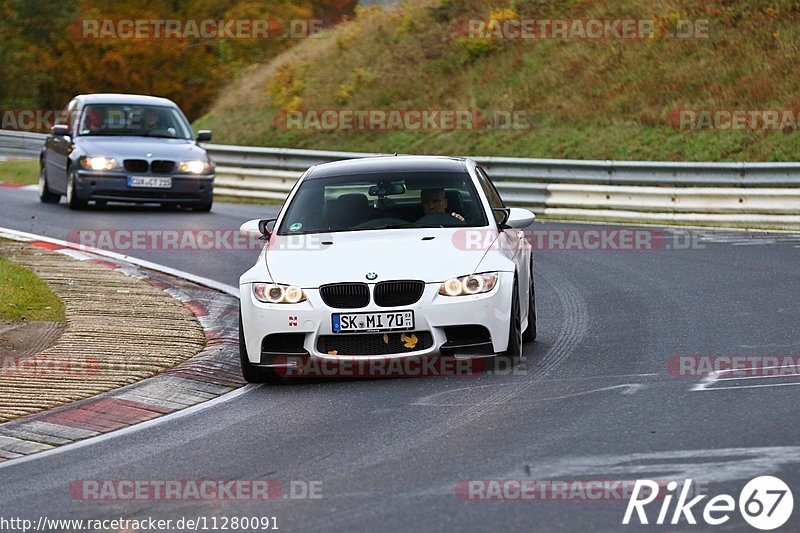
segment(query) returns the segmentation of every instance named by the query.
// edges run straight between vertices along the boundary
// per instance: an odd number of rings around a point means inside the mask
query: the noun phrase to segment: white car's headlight
[[[271,303],[276,304],[280,303],[287,304],[293,304],[302,302],[307,299],[303,291],[298,287],[291,285],[285,285],[270,283],[253,283],[252,286],[253,293],[258,300],[264,303]]]
[[[440,287],[439,294],[446,296],[465,296],[483,293],[491,291],[494,287],[497,281],[497,273],[482,273],[453,278],[446,280]]]
[[[120,166],[114,158],[100,156],[94,157],[85,156],[80,159],[80,163],[83,168],[97,171],[104,170],[112,170],[121,168]]]
[[[199,160],[191,160],[187,161],[181,161],[178,166],[178,173],[200,174],[204,174],[209,172],[211,168],[211,164],[209,161]]]

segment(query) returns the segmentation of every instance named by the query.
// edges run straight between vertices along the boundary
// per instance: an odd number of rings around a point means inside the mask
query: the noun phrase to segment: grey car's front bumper
[[[196,175],[152,175],[156,177],[172,177],[172,184],[171,188],[152,188],[128,187],[128,173],[97,172],[86,170],[80,170],[77,174],[77,179],[75,185],[75,192],[79,200],[84,201],[96,200],[147,203],[165,203],[186,205],[199,204],[211,204],[213,197],[213,186],[214,174]],[[135,174],[138,176],[151,174]]]

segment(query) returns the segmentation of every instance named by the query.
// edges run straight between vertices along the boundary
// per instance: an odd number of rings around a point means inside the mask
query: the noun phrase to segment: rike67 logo
[[[645,507],[657,499],[661,499],[661,506],[654,524],[660,525],[667,524],[677,525],[683,516],[688,524],[698,524],[695,513],[701,514],[702,520],[708,525],[722,525],[729,521],[737,506],[737,502],[732,495],[722,494],[709,499],[704,506],[697,505],[708,496],[703,494],[690,499],[692,480],[687,479],[678,493],[678,483],[674,481],[668,482],[666,495],[659,493],[659,485],[653,480],[636,480],[622,523],[628,525],[635,516],[633,523],[650,524]],[[773,530],[785,524],[791,516],[793,509],[793,495],[788,485],[778,478],[771,476],[760,476],[749,481],[740,492],[738,499],[738,510],[746,522],[751,526],[760,530]],[[677,497],[675,507],[671,510],[672,502]]]

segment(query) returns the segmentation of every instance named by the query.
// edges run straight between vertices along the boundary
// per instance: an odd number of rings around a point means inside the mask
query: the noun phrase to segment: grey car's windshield
[[[82,136],[137,136],[184,139],[191,139],[193,135],[191,129],[181,114],[177,109],[166,106],[136,105],[126,104],[91,104],[84,107],[81,116],[78,134]]]
[[[376,174],[361,174],[307,179],[300,185],[289,206],[278,230],[279,235],[382,229],[457,227],[474,227],[487,225],[485,212],[468,172],[441,172],[405,171]]]

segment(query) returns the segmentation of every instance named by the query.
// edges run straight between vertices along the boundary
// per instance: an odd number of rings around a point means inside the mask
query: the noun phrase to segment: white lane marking
[[[678,478],[692,478],[699,481],[716,482],[750,478],[757,475],[766,475],[780,471],[783,465],[800,463],[800,446],[777,446],[772,447],[701,449],[651,452],[615,455],[562,458],[551,461],[535,461],[530,463],[531,477],[545,478],[546,477],[638,474],[642,476],[655,476],[659,474],[673,474]]]
[[[737,386],[717,387],[709,388],[695,389],[693,390],[704,391],[731,390],[755,388],[767,388],[772,387],[791,386],[800,385],[800,382],[795,382],[793,383],[777,383],[757,385],[745,385]]]
[[[412,403],[411,405],[418,406],[432,406],[441,407],[456,406],[475,405],[482,402],[477,402],[441,403],[435,400],[439,397],[480,388],[503,386],[509,386],[513,383],[503,383],[501,384],[496,384],[462,388],[445,391],[426,396]],[[646,386],[642,384],[634,383],[636,384],[623,384],[593,389],[560,396],[541,398],[532,398],[528,401],[550,401],[582,396],[599,392],[619,389],[623,389],[622,395],[631,395]]]
[[[123,261],[190,281],[226,293],[239,299],[239,292],[238,288],[218,282],[214,280],[162,265],[130,256],[57,239],[11,229],[0,227],[0,236],[17,240],[35,240],[49,243],[80,251],[89,252],[101,256]]]
[[[708,387],[716,382],[718,378],[718,372],[711,372],[706,376],[702,378],[701,382],[693,386],[691,390],[694,391],[698,391],[707,390],[707,386]]]
[[[793,365],[789,366],[769,366],[761,367],[761,370],[772,370],[776,368],[793,368],[795,373],[789,374],[771,374],[767,376],[743,376],[736,378],[719,378],[719,381],[734,381],[742,379],[754,379],[777,378],[795,378],[800,376],[797,372],[797,367]],[[719,373],[730,373],[749,369],[743,368],[727,368],[724,370],[720,370]]]
[[[719,371],[711,372],[706,376],[697,384],[692,387],[691,391],[705,391],[726,390],[752,388],[759,388],[800,385],[800,382],[786,383],[775,383],[759,385],[748,385],[717,387],[712,387],[716,382],[731,381],[735,381],[747,379],[791,378],[794,377],[800,377],[797,373],[780,375],[782,374],[758,376],[726,377],[720,377],[721,375],[734,372],[746,370],[748,369],[724,369]],[[796,366],[771,366],[764,367],[760,370],[791,368],[798,370]]]
[[[200,411],[231,400],[258,388],[261,385],[248,385],[205,402],[144,422],[133,425],[125,428],[57,447],[53,449],[10,460],[0,463],[0,469],[11,467],[16,465],[98,443],[190,415]],[[75,250],[86,251],[102,256],[123,261],[190,281],[225,293],[239,299],[239,292],[237,288],[206,278],[147,261],[116,253],[85,246],[78,245],[61,240],[6,228],[0,227],[0,236],[20,241],[35,240],[49,243]]]
[[[748,479],[758,476],[779,474],[785,466],[800,463],[800,446],[777,446],[771,447],[701,449],[664,451],[618,455],[575,456],[550,459],[538,458],[527,463],[527,470],[517,469],[497,474],[480,471],[475,479],[528,479],[551,480],[603,478],[608,480],[645,478],[666,480],[680,480],[691,479],[696,483],[717,483]],[[409,497],[420,496],[453,495],[455,482],[432,487],[410,494],[396,495]]]
[[[128,427],[60,446],[52,449],[13,459],[0,463],[0,470],[11,467],[31,461],[40,459],[92,445],[155,426],[194,414],[198,412],[231,400],[255,390],[262,386],[251,384],[202,403],[147,421],[136,424]]]
[[[659,376],[662,374],[656,373],[639,373],[635,374],[620,374],[587,376],[563,378],[551,378],[541,383],[571,381],[581,381],[614,378],[646,377]]]
[[[38,193],[38,185],[34,185],[28,185],[20,187],[17,189],[20,190],[33,191],[37,191]]]

